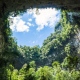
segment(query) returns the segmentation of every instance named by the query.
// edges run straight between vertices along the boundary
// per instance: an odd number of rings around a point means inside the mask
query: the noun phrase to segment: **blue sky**
[[[10,28],[11,28],[13,33],[13,37],[16,37],[18,45],[22,45],[31,46],[31,47],[37,45],[42,46],[43,41],[52,33],[54,32],[54,28],[57,22],[59,21],[60,17],[60,10],[56,10],[55,8],[51,9],[53,8],[39,9],[35,8],[33,9],[27,9],[25,13],[22,14],[15,17],[9,16],[10,24]]]

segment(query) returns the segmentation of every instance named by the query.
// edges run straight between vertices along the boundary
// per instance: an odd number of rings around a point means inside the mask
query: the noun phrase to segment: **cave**
[[[67,10],[73,12],[74,11],[75,12],[79,12],[80,10],[80,0],[75,1],[77,0],[63,0],[65,1],[61,0],[41,0],[43,1],[39,0],[0,0],[0,53],[3,53],[5,48],[7,45],[6,46],[7,40],[7,38],[6,29],[10,27],[9,26],[7,19],[11,12],[13,12],[15,17],[17,15],[20,13],[26,12],[25,11],[26,9],[35,8],[45,8],[49,7],[54,8],[65,10]]]

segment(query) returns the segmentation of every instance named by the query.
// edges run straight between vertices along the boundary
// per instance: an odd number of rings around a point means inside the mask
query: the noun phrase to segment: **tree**
[[[16,69],[14,69],[11,76],[11,80],[18,80],[18,70]]]
[[[53,80],[54,79],[53,76],[53,72],[51,68],[52,67],[45,66],[43,67],[38,68],[38,69],[36,73],[36,80]]]

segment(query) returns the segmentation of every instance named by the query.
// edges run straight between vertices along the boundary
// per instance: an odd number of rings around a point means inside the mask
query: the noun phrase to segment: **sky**
[[[50,34],[54,32],[54,28],[57,23],[60,19],[60,10],[56,10],[55,8],[51,8],[39,9],[36,8],[32,9],[27,9],[25,13],[18,15],[15,17],[14,18],[11,14],[9,17],[10,27],[12,31],[13,35],[11,35],[17,39],[17,43],[20,47],[20,45],[24,46],[24,45],[28,46],[32,46],[30,47],[37,45],[39,45],[41,47],[43,42]]]

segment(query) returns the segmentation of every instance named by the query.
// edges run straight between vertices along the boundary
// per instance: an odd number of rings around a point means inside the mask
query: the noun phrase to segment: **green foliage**
[[[0,68],[0,73],[3,73],[1,74],[0,75],[0,79],[3,80],[80,80],[80,71],[76,70],[77,69],[72,68],[72,70],[69,70],[62,67],[59,62],[56,61],[52,63],[52,67],[48,66],[40,67],[35,70],[35,68],[31,67],[33,68],[29,67],[28,67],[27,63],[26,65],[25,63],[19,71],[17,69],[13,69],[15,68],[11,65],[7,66],[3,68]]]
[[[28,67],[28,65],[26,64],[25,63],[21,69],[20,69],[18,78],[21,80],[35,80],[35,68],[30,68],[31,67],[33,67],[32,64],[34,63],[31,63],[31,65],[32,66]]]
[[[71,47],[69,43],[65,46],[65,52],[68,54],[72,53],[70,52],[71,50],[70,51]]]
[[[37,46],[31,47],[25,46],[22,46],[18,47],[19,52],[26,60],[30,62],[30,61],[34,60],[37,61],[39,59],[40,55],[40,48]]]
[[[61,71],[56,73],[55,78],[54,80],[72,80],[72,79],[70,75],[69,71],[61,70]]]
[[[35,68],[29,68],[29,70],[27,72],[25,79],[28,80],[35,80]]]
[[[24,64],[20,70],[19,69],[19,74],[18,79],[23,80],[25,80],[26,74],[28,69],[27,68],[27,64]]]
[[[44,40],[43,45],[41,48],[42,54],[42,58],[48,60],[46,61],[50,63],[56,60],[60,62],[62,62],[65,57],[70,54],[71,55],[77,55],[78,51],[77,53],[77,49],[74,43],[76,41],[74,36],[76,36],[78,28],[78,25],[74,24],[75,23],[72,24],[68,19],[68,12],[66,11],[62,11],[61,19],[59,23],[57,24],[55,28],[55,32],[48,37],[46,38],[48,39]]]
[[[8,64],[8,65],[1,68],[0,69],[0,79],[3,80],[11,80],[11,75],[14,69],[14,67],[10,64]]]
[[[16,69],[14,69],[11,75],[11,80],[18,80],[18,70]]]
[[[31,61],[29,64],[29,65],[31,68],[35,68],[36,66],[35,61]]]
[[[36,73],[36,80],[53,80],[53,74],[52,76],[53,73],[52,68],[48,67],[49,66],[45,66],[42,68],[43,67],[38,68],[37,72]]]
[[[73,57],[69,55],[70,56],[67,56],[64,60],[62,64],[63,67],[69,68],[69,70],[72,70],[73,68],[76,69],[78,64],[79,60],[77,56],[73,56]]]
[[[58,61],[54,61],[52,64],[53,67],[57,67],[61,65],[60,64]]]
[[[80,71],[76,71],[74,68],[71,72],[72,80],[80,80]]]

